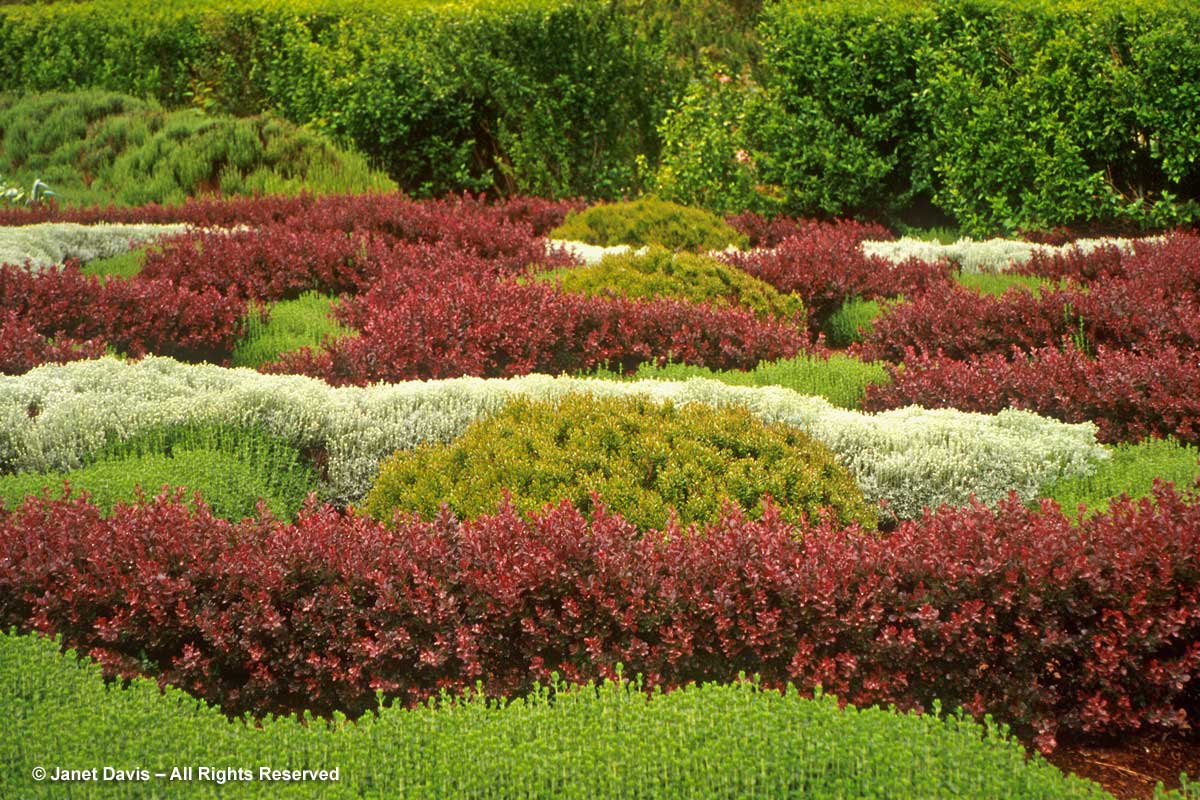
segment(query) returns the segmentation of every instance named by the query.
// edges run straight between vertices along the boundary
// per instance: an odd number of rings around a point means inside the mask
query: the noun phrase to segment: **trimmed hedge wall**
[[[1200,4],[1152,0],[1045,3],[1034,0],[959,0],[900,4],[831,0],[824,2],[782,2],[766,8],[760,30],[764,46],[763,81],[768,103],[757,112],[758,168],[768,181],[782,185],[788,212],[889,216],[934,208],[955,219],[969,233],[1090,223],[1110,226],[1171,225],[1200,215]]]
[[[283,4],[254,0],[226,3],[95,0],[88,2],[4,8],[0,15],[0,45],[22,56],[0,63],[0,91],[27,92],[93,87],[152,97],[169,106],[189,104],[240,115],[269,110],[353,142],[408,190],[427,194],[493,188],[552,196],[580,194],[616,196],[635,187],[635,155],[656,152],[655,126],[677,82],[664,57],[649,48],[633,20],[600,1],[516,0],[462,3],[305,0]]]

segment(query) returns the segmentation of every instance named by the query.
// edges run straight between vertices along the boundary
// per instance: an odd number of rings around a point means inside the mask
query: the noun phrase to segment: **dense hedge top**
[[[773,103],[757,126],[761,170],[769,182],[782,185],[789,210],[816,206],[828,213],[897,214],[928,202],[973,234],[1074,224],[1167,226],[1196,218],[1200,211],[1200,5],[1159,0],[1054,3],[1029,0],[956,0],[952,2],[854,3],[829,2],[769,4],[763,14],[763,82]]]
[[[759,690],[750,683],[686,688],[648,699],[631,684],[607,683],[600,687],[546,689],[511,704],[487,703],[475,697],[448,699],[439,707],[387,708],[352,725],[299,724],[294,718],[264,719],[260,731],[230,721],[171,686],[162,695],[153,681],[138,678],[125,688],[106,687],[95,664],[58,653],[55,643],[41,637],[0,634],[0,681],[12,689],[0,695],[0,715],[10,727],[0,741],[0,795],[27,798],[38,786],[28,776],[42,763],[80,769],[95,764],[138,765],[153,772],[184,764],[253,768],[252,781],[234,779],[223,787],[240,797],[342,797],[707,798],[770,796],[909,798],[915,796],[1109,798],[1096,784],[1063,775],[1039,757],[1027,762],[1021,746],[998,731],[955,717],[904,715],[877,710],[840,709],[833,697],[811,699]],[[339,769],[338,781],[263,782],[256,771],[262,765],[286,769]],[[125,784],[76,783],[70,787],[72,797],[140,796],[157,784],[136,782]],[[211,796],[213,782],[171,782],[171,796]]]

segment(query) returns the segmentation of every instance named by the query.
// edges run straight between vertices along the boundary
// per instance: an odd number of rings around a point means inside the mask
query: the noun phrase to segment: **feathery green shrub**
[[[634,246],[658,245],[674,250],[721,250],[731,245],[742,247],[748,246],[746,237],[732,228],[721,218],[709,212],[680,205],[653,197],[646,197],[639,200],[595,205],[581,212],[569,212],[562,225],[548,233],[551,239],[579,241],[594,245],[611,246],[623,244]]]
[[[506,490],[510,492],[516,508],[527,513],[566,499],[586,514],[593,510],[592,492],[609,508],[644,530],[665,527],[674,508],[682,525],[715,521],[724,502],[733,502],[753,515],[761,512],[761,501],[768,493],[780,507],[784,519],[814,518],[826,507],[840,521],[873,524],[876,517],[850,474],[823,445],[797,429],[782,424],[766,425],[742,407],[715,409],[695,404],[681,406],[640,398],[600,398],[579,394],[549,402],[511,401],[502,412],[470,425],[454,443],[399,452],[382,466],[377,481],[361,506],[364,512],[386,523],[398,512],[413,512],[432,520],[443,502],[463,520],[495,512]]]
[[[1096,472],[1089,476],[1063,479],[1046,488],[1042,495],[1055,500],[1067,513],[1072,513],[1082,504],[1089,511],[1102,511],[1107,508],[1109,500],[1126,494],[1135,499],[1148,496],[1156,479],[1174,483],[1181,492],[1197,489],[1196,481],[1200,478],[1200,449],[1193,446],[1184,446],[1171,439],[1149,439],[1136,443],[1123,443],[1108,448],[1112,454],[1110,458],[1100,464]]]
[[[269,316],[265,324],[257,313],[248,314],[246,334],[233,350],[231,362],[234,367],[256,367],[279,358],[283,354],[305,347],[319,349],[327,336],[335,338],[353,334],[352,330],[341,325],[330,315],[336,298],[316,292],[306,292],[296,299],[277,302],[269,305]]]
[[[750,682],[689,687],[648,695],[627,681],[580,687],[550,686],[509,702],[452,696],[409,710],[389,705],[352,723],[268,716],[255,727],[231,720],[177,688],[140,677],[126,683],[105,683],[99,666],[41,636],[0,632],[0,717],[8,726],[0,742],[0,796],[33,797],[69,788],[72,798],[139,796],[168,789],[171,797],[211,797],[216,790],[242,798],[424,798],[428,797],[551,798],[639,797],[648,800],[722,800],[726,798],[803,796],[812,800],[854,797],[905,800],[915,797],[1034,797],[1058,800],[1112,800],[1097,784],[1063,774],[1036,754],[1032,757],[999,726],[979,724],[961,715],[921,715],[839,706],[835,697],[764,691]],[[34,768],[84,769],[100,765],[146,769],[146,780],[123,783],[76,782],[67,787],[33,781]],[[286,781],[260,780],[259,768],[338,770],[338,780]],[[153,776],[186,765],[219,769],[227,784],[218,788],[216,775],[170,782]],[[1156,800],[1183,800],[1184,792],[1155,793]],[[237,769],[251,770],[248,780]]]
[[[214,425],[206,426],[165,426],[140,433],[125,441],[112,440],[79,469],[62,472],[27,472],[0,476],[0,499],[10,508],[16,507],[24,497],[48,492],[57,497],[66,480],[75,492],[86,491],[96,504],[108,512],[118,502],[132,502],[138,489],[151,496],[166,487],[185,487],[189,495],[198,491],[217,516],[233,520],[254,515],[260,497],[276,517],[290,520],[316,485],[316,474],[304,462],[299,451],[278,438],[254,429]]]
[[[132,277],[140,272],[144,265],[148,247],[137,247],[119,255],[91,260],[82,264],[79,270],[85,275],[93,275],[108,278],[127,278]]]
[[[883,312],[883,306],[880,300],[865,300],[857,296],[846,300],[827,320],[824,329],[828,344],[835,347],[845,347],[854,342],[860,342],[872,329],[874,320]]]
[[[203,194],[235,195],[352,192],[395,189],[395,185],[384,175],[370,169],[363,156],[337,148],[327,137],[272,117],[237,118],[221,115],[211,116],[195,108],[167,112],[152,102],[110,92],[93,90],[29,95],[0,102],[0,170],[16,175],[38,176],[55,187],[61,202],[72,204],[117,204],[174,203]]]
[[[653,246],[645,253],[626,253],[605,255],[597,264],[579,267],[570,267],[539,273],[536,280],[559,284],[565,291],[592,296],[611,295],[635,298],[675,297],[697,303],[740,306],[753,311],[760,318],[774,317],[792,320],[802,328],[805,324],[803,301],[796,295],[784,295],[770,285],[737,268],[709,256],[683,252],[675,253],[658,246]]]
[[[822,397],[835,407],[847,409],[860,408],[866,385],[874,383],[887,383],[890,379],[883,364],[864,362],[854,357],[834,352],[828,359],[810,355],[801,355],[791,359],[760,363],[752,371],[712,370],[704,367],[682,364],[669,364],[662,367],[643,363],[634,374],[627,376],[619,373],[602,370],[588,376],[612,380],[641,380],[650,379],[674,381],[683,381],[693,378],[706,378],[737,386],[779,386],[801,394]]]

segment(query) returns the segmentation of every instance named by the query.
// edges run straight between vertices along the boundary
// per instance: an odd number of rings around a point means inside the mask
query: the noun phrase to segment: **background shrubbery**
[[[122,204],[177,203],[191,197],[215,194],[225,195],[323,193],[395,189],[395,184],[383,174],[370,169],[362,155],[337,148],[326,137],[271,117],[236,118],[225,115],[211,116],[195,108],[167,112],[154,103],[111,92],[87,92],[38,94],[0,100],[0,163],[5,173],[31,182],[36,177],[49,183],[63,200],[76,204],[117,202]]]
[[[428,195],[461,189],[612,198],[645,189],[722,212],[751,210],[809,215],[852,215],[922,224],[954,222],[971,234],[1069,225],[1127,229],[1193,222],[1200,214],[1200,13],[1193,5],[1144,0],[1046,4],[1028,0],[959,0],[900,4],[839,0],[756,2],[692,0],[686,3],[531,0],[441,5],[430,3],[341,5],[329,0],[282,6],[249,0],[227,7],[177,1],[138,4],[96,1],[4,7],[0,36],[6,51],[22,54],[0,66],[0,90],[16,93],[92,87],[151,97],[166,105],[245,115],[270,111],[354,145],[407,190]]]
[[[156,99],[169,107],[192,105],[210,111],[247,115],[269,110],[353,144],[406,189],[424,194],[491,188],[551,196],[586,194],[613,197],[636,186],[635,155],[658,152],[654,128],[678,81],[668,59],[653,52],[632,18],[597,0],[567,3],[550,0],[524,0],[463,4],[369,2],[351,5],[321,1],[283,5],[255,0],[220,5],[173,0],[136,3],[100,0],[93,2],[5,8],[0,40],[7,51],[22,54],[0,66],[0,89],[23,93],[92,86]]]

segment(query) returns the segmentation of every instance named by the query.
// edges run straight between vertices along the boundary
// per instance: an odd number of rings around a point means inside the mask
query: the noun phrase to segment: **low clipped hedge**
[[[1062,774],[1038,756],[1027,760],[1023,748],[994,725],[982,726],[958,716],[917,715],[839,706],[835,697],[765,691],[749,682],[686,688],[647,697],[636,684],[622,681],[580,688],[549,685],[510,703],[494,703],[474,694],[444,696],[438,703],[407,710],[387,706],[351,725],[328,725],[287,717],[263,719],[257,729],[226,718],[176,688],[140,678],[120,687],[104,684],[97,664],[58,652],[56,641],[0,632],[0,716],[9,728],[0,741],[0,795],[26,798],[42,787],[29,776],[37,766],[139,765],[148,777],[125,785],[132,794],[157,784],[152,775],[184,764],[220,767],[226,790],[245,798],[358,798],[375,792],[391,798],[460,797],[529,798],[639,797],[648,800],[680,800],[802,795],[817,800],[855,796],[899,799],[921,796],[1054,798],[1058,800],[1100,800],[1111,797],[1093,783]],[[338,770],[337,781],[262,781],[259,767],[286,770]],[[172,797],[210,796],[211,781],[170,782]],[[85,782],[70,785],[72,798],[111,797],[114,785]]]
[[[363,156],[337,147],[329,138],[270,116],[246,118],[207,114],[198,109],[166,111],[155,103],[113,92],[95,90],[27,95],[0,103],[0,164],[6,177],[25,176],[24,185],[39,177],[55,190],[59,200],[76,205],[116,203],[134,205],[149,203],[178,203],[195,196],[356,192],[395,189],[395,185],[386,175],[371,169]]]
[[[798,295],[785,295],[766,283],[733,266],[727,265],[711,257],[688,253],[675,253],[655,245],[643,254],[620,253],[607,255],[594,265],[559,269],[539,274],[537,279],[559,284],[565,291],[593,296],[613,295],[634,298],[674,297],[698,303],[739,306],[753,310],[757,316],[791,319],[802,328],[806,326],[803,302]]]
[[[480,685],[491,696],[517,696],[557,676],[575,684],[615,676],[619,666],[665,688],[758,674],[765,686],[826,690],[853,704],[928,710],[937,701],[1011,724],[1047,752],[1066,734],[1105,736],[1194,726],[1200,660],[1200,502],[1163,487],[1141,502],[1123,501],[1078,523],[1048,502],[1035,511],[1012,499],[993,507],[943,508],[881,537],[828,520],[799,527],[784,522],[772,507],[754,521],[735,508],[708,527],[650,535],[616,514],[596,513],[589,519],[565,502],[525,518],[510,507],[470,522],[402,520],[395,527],[325,507],[306,509],[293,524],[272,520],[223,521],[180,499],[160,496],[106,515],[86,501],[32,500],[16,511],[0,511],[0,629],[40,630],[96,657],[111,674],[154,676],[219,704],[230,716],[296,712],[363,714],[378,707],[380,691],[407,704]]]
[[[797,429],[782,424],[766,425],[742,408],[714,409],[696,404],[678,407],[644,398],[602,398],[579,394],[552,401],[513,400],[500,413],[472,424],[451,444],[399,452],[381,467],[379,476],[360,510],[387,523],[399,512],[414,512],[425,519],[434,519],[443,504],[464,520],[495,512],[506,495],[518,510],[528,513],[564,499],[589,514],[598,500],[643,530],[664,528],[674,512],[682,525],[714,521],[726,502],[757,516],[764,497],[772,497],[785,519],[817,518],[824,510],[843,523],[872,524],[876,518],[850,473],[836,461],[829,449]]]
[[[597,205],[581,211],[570,211],[562,224],[547,234],[553,239],[577,241],[603,246],[627,245],[636,246],[658,245],[675,250],[722,250],[731,245],[742,247],[747,245],[746,237],[712,213],[652,197],[631,201]]]
[[[242,116],[270,111],[354,145],[409,192],[425,194],[487,189],[561,197],[585,194],[615,198],[636,188],[636,155],[656,153],[655,124],[679,81],[665,54],[650,48],[632,16],[617,13],[603,0],[513,0],[455,3],[426,0],[347,2],[327,0],[279,3],[268,0],[164,0],[92,0],[88,2],[5,6],[0,11],[0,46],[20,56],[0,66],[0,91],[20,93],[90,87],[152,97],[171,109],[186,105]]]

